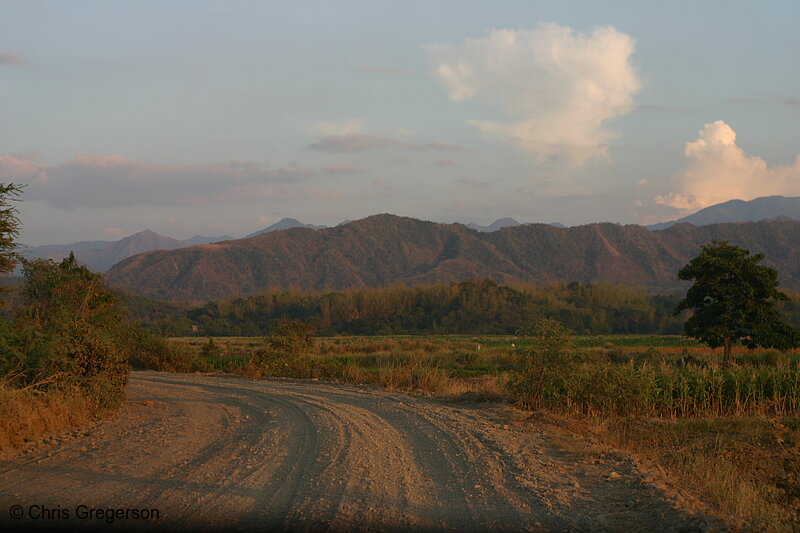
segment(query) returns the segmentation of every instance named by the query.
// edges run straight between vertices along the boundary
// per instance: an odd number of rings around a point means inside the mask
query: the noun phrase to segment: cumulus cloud
[[[36,162],[36,157],[35,153],[26,153],[22,154],[0,154],[0,180],[23,183],[38,183],[46,180],[48,166]]]
[[[491,29],[486,37],[466,39],[461,45],[439,44],[428,47],[435,75],[448,92],[451,100],[459,102],[474,98],[499,109],[513,120],[502,122],[475,120],[469,122],[481,130],[508,140],[543,157],[566,156],[575,164],[580,165],[593,156],[607,157],[607,147],[614,134],[603,126],[605,121],[630,112],[634,107],[633,96],[641,86],[631,60],[636,44],[631,37],[611,27],[596,28],[589,34],[577,32],[570,28],[551,23],[541,25],[535,29]]]
[[[697,139],[686,144],[684,154],[687,159],[683,169],[672,178],[675,190],[667,194],[656,196],[656,203],[689,212],[732,199],[748,200],[769,195],[800,195],[800,156],[790,165],[769,167],[762,157],[748,155],[736,142],[736,132],[721,119],[704,125]]]
[[[78,153],[73,160],[57,165],[40,164],[33,159],[16,155],[0,155],[0,179],[31,184],[26,190],[26,199],[46,201],[61,208],[86,207],[114,207],[147,204],[206,203],[214,201],[236,201],[279,196],[288,185],[302,181],[313,175],[312,171],[292,164],[275,168],[251,162],[239,161],[188,166],[151,164],[114,154],[94,154]]]
[[[15,52],[6,50],[0,50],[0,65],[21,65],[26,64],[25,58]]]
[[[355,165],[350,165],[346,163],[336,163],[328,166],[324,169],[326,173],[331,174],[357,174],[362,173],[367,171],[366,167]]]

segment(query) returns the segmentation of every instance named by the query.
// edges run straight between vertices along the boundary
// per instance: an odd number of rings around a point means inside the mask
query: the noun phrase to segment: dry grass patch
[[[587,425],[575,421],[570,426],[643,460],[648,464],[658,465],[673,487],[679,487],[711,508],[713,512],[741,529],[767,532],[800,531],[800,465],[797,445],[800,440],[800,433],[774,419],[749,417],[671,420],[639,418],[616,420],[612,423]]]
[[[69,427],[81,425],[89,421],[94,413],[94,406],[82,395],[77,392],[59,391],[40,392],[32,389],[18,389],[10,387],[7,383],[0,383],[0,419],[4,420],[0,428],[0,455],[7,455],[25,444],[42,436],[57,433]]]

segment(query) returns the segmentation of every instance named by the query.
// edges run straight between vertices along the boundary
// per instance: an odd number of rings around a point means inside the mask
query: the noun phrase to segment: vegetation
[[[749,251],[725,242],[715,241],[711,244],[703,247],[703,252],[677,273],[680,280],[695,280],[685,298],[676,306],[675,314],[687,309],[692,309],[693,313],[684,326],[686,334],[699,339],[713,347],[724,346],[724,360],[726,364],[730,362],[733,343],[740,339],[748,348],[763,347],[785,350],[796,347],[800,341],[800,334],[786,323],[773,304],[773,300],[789,300],[788,296],[778,290],[777,270],[757,264],[764,258],[763,254],[750,255]]]
[[[499,285],[487,279],[466,282],[412,287],[398,286],[375,289],[326,292],[308,291],[270,291],[262,295],[211,303],[189,308],[140,298],[125,300],[131,314],[162,334],[174,336],[266,336],[286,319],[309,323],[320,335],[456,334],[514,334],[521,324],[532,324],[541,318],[554,318],[578,334],[678,334],[684,320],[671,314],[680,297],[651,295],[642,290],[623,286],[567,284],[555,283],[543,286],[525,285]],[[795,309],[794,302],[787,302],[787,308]]]
[[[79,265],[72,254],[59,264],[45,260],[23,261],[24,282],[15,289],[15,306],[0,319],[0,417],[7,422],[0,426],[0,449],[14,447],[43,433],[48,433],[81,423],[121,405],[130,368],[128,360],[175,361],[183,349],[125,320],[119,297],[105,287],[100,276]],[[11,271],[17,258],[13,242],[18,230],[16,211],[7,203],[20,191],[18,186],[0,184],[0,270]],[[172,364],[164,369],[191,370],[189,365]]]
[[[412,287],[398,286],[377,289],[325,292],[292,290],[286,291],[273,290],[258,296],[239,298],[189,307],[124,294],[123,301],[131,316],[140,320],[155,332],[171,336],[266,336],[284,320],[293,320],[310,324],[319,335],[330,335],[465,334],[469,335],[514,334],[525,324],[534,324],[541,318],[553,318],[572,331],[582,335],[675,335],[680,333],[689,311],[674,317],[673,311],[682,298],[677,295],[650,295],[643,290],[623,286],[552,283],[544,286],[524,285],[499,285],[487,279],[466,282]],[[800,295],[789,293],[789,300],[775,302],[780,312],[791,325],[800,326]]]
[[[287,330],[270,338],[213,338],[213,352],[210,339],[190,337],[175,340],[215,369],[249,375],[331,379],[466,400],[509,399],[533,412],[529,420],[553,425],[583,437],[566,447],[584,456],[598,453],[587,442],[599,442],[627,451],[662,467],[671,486],[678,486],[685,498],[697,497],[743,530],[786,531],[797,527],[800,508],[800,423],[796,417],[800,403],[800,354],[764,349],[735,353],[730,366],[723,365],[720,354],[696,341],[678,336],[574,336],[554,319],[542,319],[517,335],[491,336],[462,335],[318,337],[295,344]],[[295,346],[290,356],[280,346]]]
[[[556,422],[661,464],[676,483],[697,494],[744,529],[781,531],[798,526],[800,499],[800,354],[775,351],[797,347],[797,336],[788,324],[800,322],[800,298],[777,291],[777,272],[757,264],[763,256],[723,243],[712,243],[680,272],[681,279],[696,281],[685,297],[657,296],[622,286],[553,283],[545,286],[500,285],[488,279],[423,286],[325,292],[290,290],[190,307],[151,302],[141,297],[125,297],[126,306],[149,322],[150,331],[124,320],[119,298],[103,286],[99,277],[67,258],[61,264],[36,260],[24,264],[25,281],[12,319],[0,323],[0,415],[16,421],[0,432],[0,446],[19,444],[19,440],[120,404],[129,366],[169,371],[223,371],[258,376],[332,379],[460,399],[505,399]],[[685,332],[712,347],[725,346],[723,358],[694,340],[676,336],[645,336],[641,333],[677,334],[690,311]],[[194,336],[168,342],[153,331]],[[748,355],[732,353],[736,339],[751,350]]]
[[[156,251],[126,259],[106,272],[110,284],[162,300],[204,301],[256,295],[275,287],[338,291],[348,288],[367,289],[395,284],[416,285],[457,282],[486,276],[501,284],[526,283],[544,284],[556,280],[586,284],[614,283],[643,287],[652,292],[684,292],[687,284],[675,278],[675,273],[713,239],[726,240],[767,256],[783,275],[782,284],[791,290],[800,290],[800,274],[795,259],[800,253],[800,221],[766,221],[738,224],[717,224],[705,226],[678,225],[662,231],[652,231],[637,225],[596,224],[567,228],[536,224],[505,228],[492,233],[479,233],[458,224],[439,224],[389,215],[376,215],[341,226],[322,230],[301,229],[263,234],[254,239],[241,239],[218,244],[167,251]]]
[[[21,186],[12,183],[6,184],[0,183],[0,276],[7,274],[13,270],[16,264],[17,258],[15,240],[19,233],[19,226],[18,213],[13,204],[14,201],[21,191]],[[0,286],[0,290],[4,290],[5,287]]]

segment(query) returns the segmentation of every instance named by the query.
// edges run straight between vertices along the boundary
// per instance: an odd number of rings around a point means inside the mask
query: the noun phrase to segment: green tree
[[[725,241],[714,241],[704,247],[701,253],[678,272],[678,279],[695,282],[675,310],[676,315],[689,308],[694,312],[684,325],[685,334],[704,342],[713,348],[724,346],[724,364],[730,364],[732,343],[740,340],[747,348],[763,347],[785,350],[798,346],[799,333],[787,324],[774,305],[776,300],[788,300],[787,296],[778,290],[777,271],[772,268],[757,264],[764,258],[763,254],[752,254],[748,250],[731,245]]]
[[[16,244],[15,240],[19,233],[19,225],[18,212],[13,203],[21,192],[22,186],[11,183],[9,184],[0,183],[0,275],[10,272],[13,270],[18,259],[16,251]]]
[[[28,378],[52,377],[64,386],[76,386],[100,408],[117,408],[123,400],[123,392],[130,370],[122,344],[130,342],[130,336],[126,334],[117,296],[104,287],[100,276],[77,264],[74,255],[70,255],[59,264],[46,260],[22,260],[25,283],[22,289],[22,301],[15,318],[16,339],[5,353],[0,350],[0,361],[5,367],[18,362]]]

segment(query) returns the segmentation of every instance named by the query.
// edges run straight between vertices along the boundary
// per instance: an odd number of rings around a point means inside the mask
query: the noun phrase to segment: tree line
[[[311,324],[319,335],[454,334],[515,334],[522,328],[544,318],[553,318],[576,334],[681,334],[688,312],[675,316],[673,312],[681,300],[681,295],[652,295],[642,289],[607,284],[553,283],[545,285],[500,285],[486,278],[466,282],[420,286],[394,286],[376,289],[333,291],[272,290],[260,295],[213,302],[189,307],[162,303],[131,296],[126,301],[132,315],[160,333],[175,336],[267,336],[283,321],[294,320]],[[780,307],[790,324],[800,324],[800,298],[792,296],[789,301],[780,302]]]

